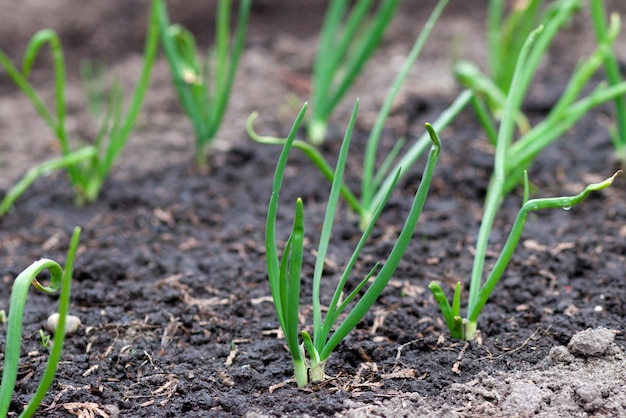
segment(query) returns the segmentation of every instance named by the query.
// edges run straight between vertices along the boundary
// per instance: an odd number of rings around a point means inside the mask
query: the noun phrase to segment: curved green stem
[[[71,280],[74,261],[80,237],[80,228],[76,227],[73,233],[66,260],[66,266],[64,271],[57,262],[47,259],[43,259],[35,262],[21,273],[15,280],[11,294],[2,378],[0,385],[0,416],[6,416],[10,403],[17,377],[22,337],[22,323],[27,295],[31,284],[37,289],[49,294],[56,293],[60,288],[61,292],[59,302],[59,322],[55,333],[53,345],[44,374],[32,399],[21,415],[26,418],[32,416],[37,409],[51,384],[61,357],[65,335],[66,320],[69,310]],[[49,286],[44,286],[37,280],[37,276],[44,270],[48,270],[51,276]]]

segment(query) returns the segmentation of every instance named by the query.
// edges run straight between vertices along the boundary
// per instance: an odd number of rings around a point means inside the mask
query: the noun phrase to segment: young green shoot
[[[395,0],[377,2],[378,6],[373,12],[373,0],[358,0],[348,14],[349,2],[342,0],[332,0],[328,7],[322,28],[313,70],[312,95],[312,115],[307,124],[308,137],[311,143],[318,145],[325,141],[328,122],[335,108],[358,77],[366,63],[374,53],[391,21],[401,1]]]
[[[13,285],[10,301],[2,378],[0,385],[0,416],[7,416],[18,373],[22,335],[22,323],[28,291],[31,285],[38,290],[48,294],[54,294],[60,291],[59,302],[59,319],[57,327],[51,346],[47,365],[34,396],[19,417],[30,417],[35,413],[52,382],[61,357],[65,337],[66,321],[69,311],[71,283],[74,261],[79,241],[81,231],[78,227],[74,229],[66,259],[65,270],[53,260],[43,259],[35,262],[21,273],[17,277]],[[50,282],[46,287],[38,281],[37,276],[46,270],[50,273]],[[42,342],[44,338],[40,334]]]
[[[43,329],[39,329],[39,345],[46,350],[52,347],[52,343],[50,339],[50,335],[46,333]]]
[[[302,199],[297,199],[293,225],[282,256],[279,259],[276,232],[276,220],[278,208],[278,201],[289,153],[305,114],[306,104],[301,109],[285,142],[276,167],[271,197],[268,209],[266,228],[266,246],[268,277],[275,309],[292,358],[296,382],[298,387],[324,379],[324,368],[327,360],[335,348],[357,325],[385,288],[395,271],[408,245],[422,210],[439,156],[440,140],[432,126],[426,125],[433,142],[423,176],[408,216],[390,255],[379,270],[377,263],[346,297],[344,291],[359,255],[363,248],[399,177],[399,170],[372,217],[347,264],[336,287],[334,294],[327,308],[323,309],[320,291],[324,266],[341,189],[350,140],[358,107],[357,101],[348,125],[334,172],[329,198],[320,236],[313,276],[312,293],[313,326],[311,332],[299,329],[301,277],[304,247],[304,205]],[[309,363],[308,369],[306,355]]]
[[[379,145],[385,123],[391,110],[392,105],[398,94],[404,81],[414,63],[417,59],[433,27],[449,0],[440,0],[430,16],[408,55],[402,68],[390,89],[377,117],[376,121],[368,139],[363,165],[363,176],[361,180],[360,198],[344,182],[340,189],[340,193],[351,209],[358,214],[360,226],[363,231],[368,225],[391,183],[395,181],[395,177],[398,171],[401,179],[408,172],[408,168],[413,166],[432,143],[430,132],[426,131],[421,137],[406,149],[402,149],[403,144],[399,141],[384,158],[380,166],[376,169],[377,156],[382,154]],[[442,132],[470,102],[473,96],[471,91],[465,89],[431,126],[435,131]],[[295,139],[292,145],[303,152],[316,166],[331,183],[334,177],[334,170],[319,151],[311,144],[303,140]],[[253,123],[258,115],[254,112],[249,118],[247,124],[247,131],[250,137],[257,142],[268,144],[285,145],[286,139],[259,135],[254,131]]]
[[[510,260],[522,233],[527,213],[534,210],[559,207],[568,208],[581,202],[593,191],[601,190],[611,184],[615,176],[601,183],[590,185],[578,195],[554,198],[528,200],[529,188],[526,175],[525,182],[524,203],[502,251],[487,280],[483,281],[486,254],[489,238],[496,215],[507,192],[507,182],[512,174],[506,170],[515,131],[515,117],[519,112],[527,87],[525,83],[528,67],[533,64],[527,59],[535,43],[545,29],[540,26],[531,33],[520,51],[512,81],[510,91],[504,103],[501,123],[495,142],[494,169],[485,200],[483,215],[477,239],[468,299],[467,316],[463,319],[460,312],[461,285],[457,283],[451,305],[447,300],[441,287],[436,283],[431,283],[430,288],[441,310],[452,337],[470,340],[476,336],[478,318],[483,307],[503,273]]]
[[[39,168],[35,168],[34,172],[45,173],[52,168],[65,168],[76,194],[76,204],[82,204],[95,201],[99,195],[102,186],[114,162],[126,144],[140,111],[149,82],[151,72],[158,48],[158,29],[156,12],[162,0],[152,0],[151,8],[144,54],[143,67],[126,113],[123,115],[122,108],[124,95],[120,83],[114,82],[110,92],[106,111],[100,128],[92,144],[87,146],[88,150],[72,149],[66,125],[67,108],[65,94],[66,77],[65,72],[65,63],[60,38],[53,30],[45,29],[36,33],[31,40],[26,49],[21,69],[17,68],[5,53],[0,50],[0,63],[13,81],[29,99],[41,117],[52,131],[59,142],[62,158],[44,164]],[[46,105],[28,80],[30,73],[39,52],[46,44],[50,47],[53,59],[55,90],[54,98],[55,108],[54,113]],[[32,182],[33,171],[30,171],[23,183]]]
[[[206,168],[208,148],[218,132],[226,111],[235,77],[241,53],[244,48],[247,24],[252,0],[242,0],[239,5],[239,11],[232,45],[229,43],[231,0],[219,0],[215,28],[215,47],[209,51],[205,60],[199,57],[194,36],[182,26],[170,25],[165,2],[161,3],[158,13],[158,19],[164,52],[169,64],[173,82],[184,111],[192,123],[196,137],[196,161],[199,167]]]
[[[0,203],[0,216],[4,216],[11,208],[13,204],[30,186],[34,181],[40,177],[60,169],[67,169],[74,166],[78,163],[87,159],[97,157],[97,149],[92,146],[86,146],[61,157],[44,162],[29,169],[26,173],[6,194]]]
[[[624,93],[613,98],[615,110],[616,126],[611,135],[615,149],[615,157],[622,165],[626,164],[626,98]],[[596,37],[598,43],[602,43],[607,37],[611,29],[606,20],[606,14],[603,0],[590,0],[591,15]],[[623,83],[621,72],[617,58],[612,46],[604,58],[604,69],[607,80],[610,86],[618,86]],[[611,20],[616,20],[618,16],[615,17],[611,16]]]

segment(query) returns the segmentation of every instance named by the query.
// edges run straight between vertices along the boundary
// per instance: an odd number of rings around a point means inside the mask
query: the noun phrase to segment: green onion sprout
[[[341,186],[340,193],[351,209],[358,214],[362,231],[369,225],[374,214],[390,186],[399,172],[400,179],[406,174],[409,167],[413,166],[432,142],[431,134],[428,130],[416,141],[406,149],[402,150],[402,140],[396,143],[377,170],[375,170],[376,158],[380,154],[379,145],[385,123],[390,112],[392,105],[400,90],[402,84],[420,53],[433,27],[449,0],[440,0],[430,16],[408,55],[379,112],[377,119],[368,139],[363,165],[363,176],[361,182],[361,194],[360,198],[344,182]],[[440,132],[454,120],[459,113],[471,102],[473,95],[470,90],[464,90],[439,117],[432,125],[434,131]],[[314,146],[302,140],[294,139],[292,146],[303,152],[331,183],[334,178],[334,173],[331,166]],[[279,145],[285,145],[286,139],[259,135],[254,131],[253,123],[259,114],[253,113],[249,118],[247,124],[248,135],[255,141],[261,143]],[[402,156],[395,161],[402,151]]]
[[[231,0],[219,0],[215,31],[216,46],[207,55],[206,61],[198,58],[196,43],[193,35],[180,25],[170,25],[165,2],[161,3],[158,12],[158,19],[164,52],[169,64],[173,82],[178,94],[179,99],[186,114],[191,121],[196,134],[196,161],[199,167],[206,168],[207,151],[219,129],[226,111],[236,73],[240,56],[244,46],[248,19],[252,0],[244,0],[240,2],[236,29],[232,45],[229,44],[229,22],[231,6]]]
[[[519,106],[512,116],[521,135],[515,142],[508,146],[504,169],[506,178],[504,190],[508,193],[521,184],[524,174],[541,151],[565,133],[594,107],[611,100],[622,100],[626,92],[626,82],[611,79],[609,84],[600,84],[587,93],[593,74],[609,59],[620,28],[620,20],[618,14],[613,14],[607,29],[603,30],[595,50],[577,66],[570,78],[565,90],[544,120],[532,126]],[[512,94],[524,96],[536,74],[540,61],[560,28],[566,24],[581,6],[580,0],[559,0],[552,3],[544,13],[541,33],[537,34],[536,39],[526,55],[527,62],[519,68],[521,72],[517,86],[518,92],[513,92],[512,80],[505,82],[498,79],[508,80],[509,76],[502,76],[494,69],[491,77],[486,76],[472,63],[461,61],[454,67],[458,80],[474,93],[472,104],[491,144],[497,148],[497,119],[501,119],[506,100]],[[507,31],[511,18],[526,28],[525,18],[534,21],[537,11],[528,12],[521,9],[512,11],[513,15],[504,23],[497,20],[502,25],[500,47],[493,47],[497,52],[490,51],[492,66],[503,67],[504,58],[497,54],[498,50],[517,50],[520,55],[522,50],[509,45],[519,41],[507,40]],[[489,44],[496,44],[496,24],[490,20]],[[490,7],[500,4],[503,0],[491,0]],[[535,7],[534,1],[523,3],[528,7]],[[494,19],[493,14],[499,16],[500,12],[490,12],[490,19]],[[518,38],[523,31],[514,32]],[[518,64],[520,58],[511,60]],[[529,13],[532,18],[528,17],[525,13]]]
[[[66,117],[67,109],[65,95],[66,78],[65,73],[65,63],[60,38],[52,29],[42,29],[32,37],[26,49],[21,69],[17,68],[5,53],[0,50],[0,63],[13,81],[29,99],[41,117],[56,136],[60,146],[62,157],[51,162],[44,162],[41,167],[29,171],[19,187],[12,191],[22,193],[25,189],[23,185],[32,183],[34,173],[42,174],[54,169],[65,168],[76,194],[76,203],[80,205],[94,201],[98,198],[102,186],[114,162],[126,144],[141,108],[149,83],[151,71],[157,54],[159,36],[156,13],[159,5],[164,0],[152,0],[144,53],[143,67],[126,113],[122,115],[123,91],[119,82],[114,82],[109,93],[107,108],[101,125],[92,144],[84,150],[72,150],[66,125]],[[28,77],[39,52],[46,44],[51,48],[53,59],[55,87],[55,113],[48,108],[29,81]],[[19,196],[12,194],[11,203]],[[3,213],[8,209],[4,206]]]
[[[301,199],[297,199],[294,222],[281,259],[278,255],[276,232],[276,219],[278,207],[278,199],[289,153],[305,114],[306,103],[302,108],[285,142],[276,167],[271,197],[268,209],[266,228],[266,248],[268,277],[275,309],[292,358],[297,387],[302,387],[308,383],[323,380],[326,361],[334,349],[357,325],[382,292],[394,273],[408,245],[424,205],[440,151],[440,139],[431,125],[426,125],[433,142],[422,178],[406,221],[388,258],[379,271],[377,263],[352,291],[345,297],[344,289],[361,251],[398,180],[400,169],[396,172],[394,180],[387,188],[372,217],[347,264],[328,307],[323,309],[320,292],[323,270],[341,190],[348,149],[358,107],[358,100],[347,128],[333,176],[330,194],[316,256],[312,287],[313,301],[313,332],[299,331],[299,312],[301,277],[304,246],[304,205]],[[307,369],[306,353],[310,363]],[[357,303],[349,310],[352,301]],[[364,295],[357,299],[362,290]],[[326,311],[326,318],[321,313]]]
[[[376,50],[400,3],[398,0],[390,0],[378,3],[377,9],[369,14],[374,2],[370,0],[358,0],[347,14],[349,3],[344,0],[332,0],[328,7],[322,28],[313,71],[312,100],[312,115],[307,124],[308,137],[311,143],[318,145],[325,141],[328,121],[337,105],[357,79],[366,63]]]
[[[611,136],[614,145],[616,158],[622,165],[626,163],[626,98],[624,94],[620,94],[613,98],[615,110],[616,126]],[[591,15],[597,40],[601,44],[607,37],[612,29],[606,20],[606,14],[603,0],[590,0]],[[623,84],[619,63],[612,47],[609,47],[604,60],[604,67],[605,73],[609,86],[618,86]],[[619,18],[618,14],[610,17],[611,22]]]
[[[553,198],[528,200],[529,188],[527,175],[524,173],[524,203],[518,214],[512,229],[497,261],[486,281],[483,280],[488,241],[495,217],[507,192],[507,182],[512,176],[511,171],[507,170],[513,146],[512,141],[515,131],[516,119],[526,91],[527,69],[534,64],[527,58],[533,50],[533,46],[544,30],[544,26],[540,27],[532,31],[521,49],[511,83],[510,91],[505,100],[501,122],[495,142],[494,170],[486,196],[483,216],[478,234],[470,283],[467,312],[467,317],[463,319],[460,312],[461,287],[460,282],[456,285],[451,305],[447,300],[441,287],[436,283],[431,283],[430,288],[453,338],[473,340],[476,336],[478,318],[483,307],[509,262],[521,236],[528,212],[548,208],[569,208],[581,202],[593,191],[601,190],[611,185],[617,173],[603,182],[589,185],[579,195]]]

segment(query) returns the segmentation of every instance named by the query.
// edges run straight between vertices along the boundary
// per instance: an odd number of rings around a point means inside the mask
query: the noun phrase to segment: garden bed
[[[12,279],[34,260],[45,256],[62,262],[74,225],[83,227],[72,289],[72,311],[83,323],[77,334],[68,338],[55,381],[38,413],[44,417],[80,416],[89,411],[96,416],[388,416],[626,416],[624,357],[626,210],[624,178],[569,211],[555,209],[532,213],[511,263],[479,321],[481,340],[469,343],[451,340],[427,285],[437,279],[448,292],[457,280],[468,281],[493,155],[470,109],[442,133],[442,152],[426,205],[413,239],[392,281],[372,310],[329,359],[326,381],[296,390],[291,361],[280,332],[267,283],[264,238],[265,219],[279,147],[255,144],[245,136],[244,121],[255,110],[262,114],[254,127],[261,133],[286,135],[307,90],[307,76],[326,2],[257,2],[253,5],[248,40],[228,114],[205,174],[194,167],[192,128],[180,110],[164,59],[159,59],[139,123],[97,202],[78,209],[65,175],[58,172],[37,181],[0,222],[0,276],[6,285],[0,292],[1,301],[8,301]],[[68,50],[70,119],[71,133],[86,138],[93,135],[76,70],[81,58],[105,58],[110,69],[132,84],[139,69],[145,3],[110,2],[110,7],[86,13],[65,0],[49,22],[40,20],[39,4],[21,5],[19,27],[0,17],[0,47],[17,58],[30,35],[47,24],[55,26]],[[453,3],[442,17],[393,112],[382,146],[388,149],[399,134],[413,139],[450,104],[456,91],[449,66],[455,44],[461,55],[484,63],[484,9]],[[431,8],[430,2],[417,8],[404,4],[383,45],[337,113],[321,152],[334,163],[354,97],[361,96],[361,110],[347,166],[346,181],[356,184],[369,129],[389,85]],[[606,123],[611,107],[596,109],[539,157],[529,174],[537,197],[573,194],[613,173],[612,148]],[[52,135],[23,96],[3,75],[0,79],[0,186],[4,191],[31,166],[58,152]],[[325,178],[295,149],[291,154],[281,196],[277,235],[287,239],[296,197],[304,198],[309,251],[316,245],[328,195]],[[577,59],[592,49],[593,39],[586,16],[581,17],[560,36],[524,108],[532,118],[541,118],[553,105]],[[56,308],[55,299],[32,292],[26,309],[21,365],[11,411],[20,411],[33,393],[48,357],[38,342],[41,325]],[[387,256],[408,211],[425,163],[422,159],[400,183],[356,267],[356,277]],[[342,202],[323,280],[335,283],[361,232]],[[491,249],[500,250],[521,203],[520,194],[508,196],[497,218]],[[203,22],[212,22],[212,10],[171,7],[173,16],[209,39]],[[595,354],[579,342],[566,347],[574,335],[588,328],[607,328],[590,338],[607,346]],[[34,75],[45,98],[52,95],[44,59]],[[310,288],[315,254],[306,251],[304,289]],[[137,16],[136,27],[129,28],[128,16]],[[97,32],[87,30],[101,16]],[[114,34],[106,43],[100,31]],[[304,292],[305,314],[311,296]]]

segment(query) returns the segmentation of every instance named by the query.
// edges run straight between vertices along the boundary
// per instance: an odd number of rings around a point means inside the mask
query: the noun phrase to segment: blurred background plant
[[[311,101],[312,113],[307,125],[308,138],[312,144],[319,145],[325,140],[328,122],[334,110],[346,93],[356,80],[367,62],[376,50],[400,3],[400,0],[389,0],[378,2],[371,0],[357,0],[348,12],[350,2],[343,0],[330,0],[322,27],[313,72]]]
[[[613,98],[615,113],[615,124],[610,130],[611,138],[613,142],[615,150],[615,158],[622,168],[626,163],[626,95],[622,94]],[[592,21],[596,36],[597,42],[600,43],[610,35],[611,28],[607,21],[607,14],[605,9],[603,0],[590,0],[590,6]],[[613,45],[610,46],[604,58],[604,70],[607,81],[610,86],[618,86],[623,84],[623,78],[618,60],[615,54]]]
[[[519,88],[523,98],[537,73],[538,67],[548,48],[559,31],[582,6],[581,0],[556,0],[546,4],[533,0],[516,2],[515,6],[507,18],[502,17],[504,0],[490,0],[488,30],[490,63],[492,75],[488,76],[481,72],[475,64],[465,61],[457,62],[455,72],[460,83],[473,91],[472,105],[490,143],[497,148],[498,124],[502,123],[502,113],[507,98],[511,93],[511,68],[519,62],[519,56],[511,57],[511,51],[521,52],[518,46],[528,36],[527,31],[538,20],[543,28],[530,48],[519,78]],[[505,195],[522,183],[524,171],[529,169],[539,153],[555,140],[563,135],[593,108],[603,103],[622,97],[626,92],[626,82],[610,84],[603,83],[593,86],[592,77],[610,55],[620,30],[620,17],[614,13],[602,38],[598,40],[595,50],[576,66],[563,92],[543,120],[533,125],[524,114],[520,105],[513,116],[516,123],[518,135],[506,152],[505,167],[505,185],[503,191]]]
[[[198,52],[193,34],[180,25],[170,25],[165,2],[161,3],[158,12],[158,19],[164,52],[169,64],[172,80],[185,113],[192,123],[196,137],[196,163],[202,169],[207,169],[207,152],[219,129],[227,108],[241,53],[244,47],[247,27],[251,4],[251,0],[242,0],[239,5],[239,9],[233,42],[229,42],[231,4],[231,0],[219,0],[215,25],[215,46],[209,49],[204,59]]]
[[[0,215],[6,213],[15,199],[21,195],[36,178],[53,170],[65,169],[75,192],[75,201],[79,205],[95,201],[98,197],[102,187],[113,164],[123,149],[131,133],[141,108],[149,84],[151,71],[157,54],[159,40],[156,11],[163,0],[153,0],[151,4],[141,73],[133,93],[127,111],[123,113],[124,92],[118,80],[114,80],[106,100],[106,109],[99,129],[92,143],[75,149],[70,142],[66,122],[67,115],[65,62],[60,38],[54,30],[44,29],[34,35],[26,48],[21,69],[17,68],[5,53],[0,50],[0,63],[13,81],[29,99],[39,114],[57,138],[61,151],[61,157],[43,163],[39,166],[32,168],[20,182],[8,192],[0,206]],[[53,59],[55,89],[54,94],[55,112],[51,111],[28,80],[30,73],[41,48],[46,45],[50,47]]]
[[[106,109],[107,96],[106,68],[104,63],[100,61],[84,60],[80,62],[79,72],[82,85],[89,111],[93,116],[97,118],[102,116]]]

